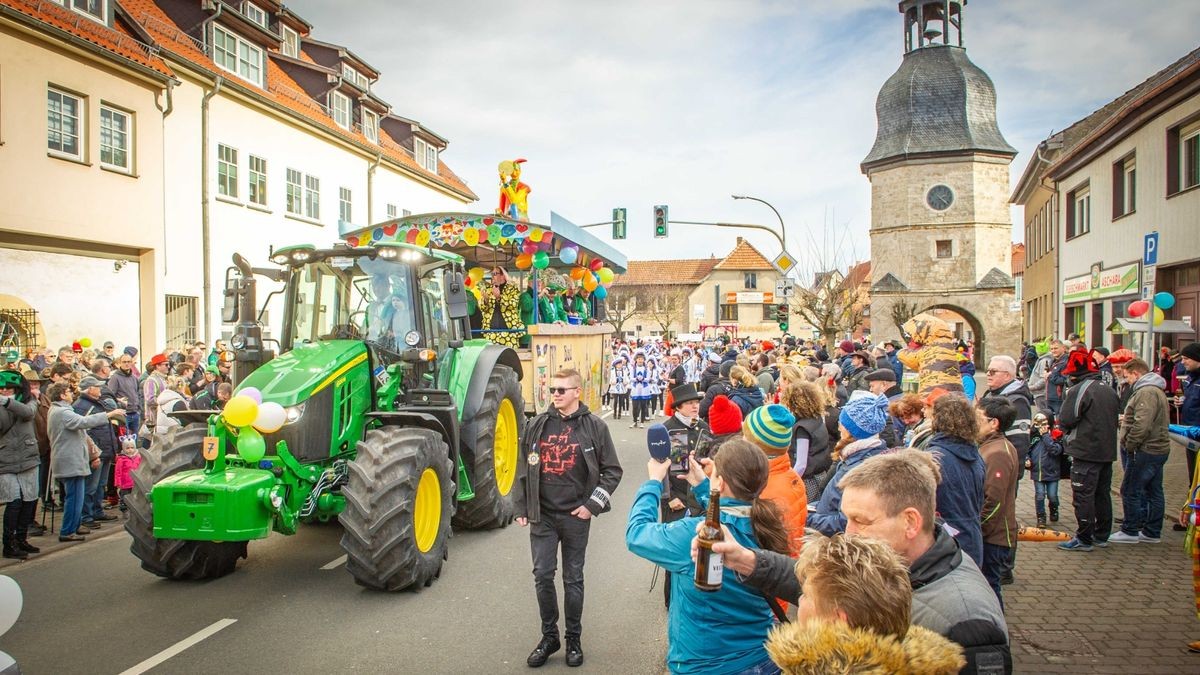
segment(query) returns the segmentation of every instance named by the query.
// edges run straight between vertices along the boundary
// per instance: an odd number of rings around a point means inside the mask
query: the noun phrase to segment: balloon
[[[279,430],[283,426],[286,419],[286,413],[282,405],[275,402],[267,402],[261,404],[258,410],[258,414],[253,424],[254,428],[263,433],[272,433]]]
[[[427,230],[421,230],[416,234],[415,244],[418,246],[425,247],[429,245],[430,239],[430,232]]]
[[[597,276],[600,283],[606,285],[612,282],[614,278],[614,274],[611,268],[603,267],[597,272]]]
[[[585,273],[582,280],[583,288],[590,292],[595,290],[598,286],[598,282],[594,274],[590,273]]]
[[[92,339],[85,337],[79,340],[80,346],[86,349],[92,346]]]
[[[580,281],[582,279],[583,275],[586,270],[580,267],[572,268],[569,274],[572,280],[576,281]]]
[[[479,302],[481,301],[481,294],[479,288],[471,288],[470,291],[473,295],[476,301]]]
[[[533,256],[526,252],[517,256],[515,260],[515,266],[520,270],[525,270],[530,268],[533,263]]]
[[[10,577],[0,575],[0,635],[6,633],[16,622],[21,612],[23,604],[22,592],[17,582]]]
[[[538,252],[539,248],[539,244],[528,239],[523,240],[522,247],[522,251],[527,254],[533,255],[534,253]]]
[[[468,228],[463,231],[462,237],[463,243],[472,247],[476,246],[479,242],[479,232],[474,228]]]
[[[545,245],[549,245],[553,238],[553,233],[548,231],[543,231],[541,242]]]
[[[589,265],[591,272],[598,272],[604,265],[603,261],[598,258],[591,260]]]
[[[480,267],[476,267],[471,269],[468,273],[468,275],[472,280],[476,284],[480,283],[483,279],[484,275],[484,270]]]
[[[1146,313],[1149,309],[1149,303],[1143,300],[1139,300],[1130,304],[1128,308],[1129,316],[1135,318],[1139,317]]]
[[[245,387],[238,392],[239,395],[247,396],[253,399],[258,404],[262,404],[262,394],[256,387]]]
[[[499,243],[501,236],[501,231],[499,226],[493,225],[488,227],[488,242],[494,245]]]
[[[251,397],[239,394],[228,401],[223,412],[223,417],[228,424],[234,427],[244,427],[249,425],[256,419],[258,411],[258,403]]]
[[[247,426],[240,429],[238,435],[236,443],[239,456],[245,461],[252,464],[257,464],[265,455],[266,449],[266,445],[265,441],[260,433],[252,427]]]
[[[541,242],[543,237],[543,233],[544,231],[540,228],[533,228],[528,235],[528,239],[536,243]]]
[[[549,255],[542,251],[539,251],[533,255],[532,262],[533,267],[540,270],[545,269],[549,266]]]
[[[603,286],[599,286],[592,292],[594,297],[599,300],[604,300],[607,295],[607,289]]]
[[[1161,325],[1165,318],[1165,314],[1161,308],[1155,307],[1153,314],[1153,324],[1157,326]]]
[[[408,228],[405,234],[405,242],[413,245],[416,241],[418,231],[414,228]]]
[[[1175,299],[1171,293],[1163,291],[1155,294],[1154,301],[1155,306],[1164,310],[1171,309],[1175,304]]]
[[[559,257],[562,262],[569,265],[576,262],[578,253],[577,249],[570,247],[563,247],[559,253]]]

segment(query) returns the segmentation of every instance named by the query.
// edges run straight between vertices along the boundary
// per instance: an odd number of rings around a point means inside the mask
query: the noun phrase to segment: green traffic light
[[[788,323],[786,322],[780,322],[779,325],[780,330],[786,332],[788,329]]]

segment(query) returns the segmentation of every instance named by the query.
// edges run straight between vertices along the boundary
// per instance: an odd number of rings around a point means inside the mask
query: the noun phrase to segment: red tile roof
[[[1021,243],[1016,243],[1012,247],[1011,275],[1015,277],[1022,275],[1025,270],[1025,244]]]
[[[164,76],[173,76],[172,72],[162,59],[157,56],[155,48],[140,41],[119,21],[115,21],[112,27],[107,26],[66,8],[50,0],[0,0],[0,4],[56,29],[61,30],[139,65],[150,69]]]
[[[695,285],[701,283],[721,261],[714,257],[706,259],[686,259],[641,261],[629,260],[626,273],[618,276],[613,285],[625,286],[658,285]]]
[[[849,269],[846,276],[848,282],[847,286],[850,288],[856,287],[865,283],[869,283],[871,271],[871,261],[867,261],[859,263],[852,264]]]
[[[756,248],[743,238],[739,237],[735,249],[716,265],[716,269],[729,270],[774,270],[770,263]]]

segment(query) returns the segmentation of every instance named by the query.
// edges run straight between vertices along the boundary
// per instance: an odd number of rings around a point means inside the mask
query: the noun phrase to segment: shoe
[[[1142,543],[1156,544],[1161,542],[1161,537],[1151,537],[1143,533],[1139,533],[1139,541]]]
[[[557,637],[543,636],[541,640],[529,656],[526,663],[530,667],[535,668],[543,666],[551,655],[556,652],[561,648],[561,644]]]
[[[631,430],[633,428],[637,428],[637,423],[635,422],[630,425]]]
[[[103,514],[94,518],[98,522],[102,522],[113,521],[118,520],[118,517],[108,514]]]
[[[1069,551],[1075,551],[1090,552],[1094,549],[1092,545],[1083,543],[1077,538],[1073,538],[1070,540],[1057,545],[1059,549]]]
[[[43,506],[44,511],[52,512],[56,512],[60,511],[59,505],[55,503],[48,503]]]
[[[999,585],[1012,585],[1015,581],[1014,576],[1010,573],[1001,576],[999,580]]]
[[[35,523],[35,524],[30,525],[27,532],[28,536],[42,536],[46,534],[47,530],[45,527]]]
[[[584,658],[581,646],[580,638],[574,637],[570,637],[566,639],[566,663],[568,667],[578,667],[582,665]]]
[[[89,521],[83,522],[81,526],[88,528],[92,530],[99,530],[102,526],[101,524],[93,520],[94,521]]]
[[[16,543],[16,547],[28,553],[40,553],[40,548],[33,545],[29,543],[27,539],[19,539]]]
[[[1094,541],[1094,546],[1098,548],[1107,548],[1109,544],[1109,539],[1099,540]]]
[[[62,536],[61,534],[59,537],[59,542],[82,542],[86,540],[86,537],[77,532],[70,535]]]
[[[1059,522],[1059,507],[1056,505],[1051,505],[1049,509],[1050,522]]]
[[[1172,531],[1186,531],[1187,527],[1175,521],[1172,526]]]
[[[1047,528],[1047,521],[1045,515],[1038,515],[1036,525],[1039,528]]]
[[[1109,537],[1108,541],[1121,544],[1137,544],[1141,540],[1139,535],[1130,535],[1123,531],[1119,531]]]
[[[15,545],[10,546],[5,546],[3,549],[3,558],[23,560],[28,559],[28,553],[21,549]]]

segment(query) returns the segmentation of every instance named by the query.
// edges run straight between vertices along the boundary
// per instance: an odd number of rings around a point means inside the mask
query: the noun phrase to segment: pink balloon
[[[238,395],[244,395],[255,400],[256,403],[261,404],[262,402],[262,394],[256,387],[247,387],[237,392]]]
[[[1144,315],[1150,308],[1149,302],[1143,300],[1139,300],[1130,304],[1128,308],[1128,312],[1130,316],[1135,318]]]

